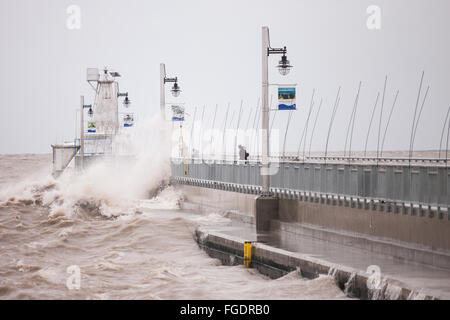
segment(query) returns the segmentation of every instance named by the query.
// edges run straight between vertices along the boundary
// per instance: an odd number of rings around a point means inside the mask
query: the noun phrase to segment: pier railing
[[[387,164],[357,163],[337,163],[286,161],[271,163],[271,170],[274,174],[270,177],[270,185],[272,189],[290,193],[296,191],[374,199],[379,201],[420,204],[446,207],[450,206],[450,168],[433,164],[422,164],[406,165],[400,161],[393,161]],[[261,186],[260,162],[254,161],[234,161],[172,158],[172,176],[256,187]]]

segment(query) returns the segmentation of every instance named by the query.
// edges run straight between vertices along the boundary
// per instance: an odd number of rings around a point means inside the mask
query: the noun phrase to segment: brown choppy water
[[[215,213],[201,215],[180,210],[178,204],[182,196],[169,187],[155,198],[129,201],[125,203],[104,199],[97,199],[101,205],[85,195],[105,196],[95,183],[78,184],[75,189],[70,187],[71,180],[55,181],[49,177],[51,157],[47,155],[0,155],[0,299],[344,299],[346,295],[336,286],[333,277],[323,276],[313,280],[302,279],[295,272],[276,280],[269,279],[254,270],[238,266],[223,266],[200,250],[193,238],[193,230],[198,226],[229,224],[227,219]],[[66,281],[72,275],[67,272],[69,266],[78,266],[81,276],[80,289],[68,289]],[[126,186],[117,181],[113,192],[121,192]],[[105,206],[114,207],[114,214],[105,214]],[[76,201],[64,199],[72,195]]]

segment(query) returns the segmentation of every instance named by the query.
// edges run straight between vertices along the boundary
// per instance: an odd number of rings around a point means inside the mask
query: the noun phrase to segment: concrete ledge
[[[426,248],[419,248],[406,243],[395,242],[389,239],[385,240],[371,237],[367,235],[327,229],[318,226],[272,220],[271,223],[271,231],[279,231],[335,243],[346,246],[382,254],[394,258],[448,269],[450,265],[450,255],[443,252],[433,251]]]
[[[341,266],[337,267],[325,261],[258,243],[254,243],[253,250],[252,266],[256,268],[259,272],[272,278],[277,278],[291,272],[296,271],[306,278],[312,278],[316,277],[320,274],[329,275],[334,277],[338,286],[350,297],[354,297],[362,299],[375,299],[400,300],[413,299],[420,295],[420,297],[427,300],[439,298],[428,295],[421,292],[416,292],[397,280],[384,277],[380,277],[378,285],[372,285],[373,278],[366,273],[354,269]],[[204,249],[210,256],[218,259],[227,265],[243,264],[243,247],[245,239],[235,237],[216,232],[209,232],[198,228],[195,232],[195,238],[200,247]]]
[[[314,238],[327,240],[379,253],[414,262],[427,264],[448,269],[450,265],[450,225],[446,219],[430,218],[417,206],[415,215],[401,214],[403,210],[401,206],[397,206],[389,212],[386,207],[381,211],[367,209],[371,206],[380,208],[385,205],[370,201],[352,198],[342,198],[347,205],[337,206],[340,197],[318,196],[304,192],[296,195],[299,200],[278,199],[278,218],[281,223],[274,222],[275,229],[283,223],[285,230],[299,234],[306,232]],[[201,212],[206,211],[212,212],[216,211],[241,213],[248,216],[240,221],[253,223],[256,216],[257,197],[253,194],[249,194],[185,185],[178,185],[186,195],[186,200],[183,204],[183,209],[190,208]],[[295,230],[299,225],[309,229]]]

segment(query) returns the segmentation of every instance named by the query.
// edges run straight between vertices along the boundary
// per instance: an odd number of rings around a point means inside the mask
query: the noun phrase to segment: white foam
[[[56,180],[47,174],[33,181],[28,179],[1,191],[0,200],[6,201],[12,198],[16,201],[27,200],[30,204],[34,204],[34,200],[41,199],[43,206],[50,206],[50,217],[57,217],[63,215],[70,217],[84,208],[91,212],[96,211],[104,216],[111,217],[135,214],[140,204],[136,199],[145,199],[164,182],[168,182],[170,175],[170,129],[168,123],[161,120],[159,115],[147,120],[143,120],[123,134],[118,135],[113,142],[115,153],[125,157],[119,157],[109,160],[98,161],[90,166],[82,173],[67,170]],[[172,190],[164,193],[158,197],[159,206],[165,207],[172,209],[178,206],[179,196]]]

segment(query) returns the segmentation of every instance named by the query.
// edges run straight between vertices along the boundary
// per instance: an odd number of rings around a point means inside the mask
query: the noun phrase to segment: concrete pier
[[[323,260],[317,259],[304,255],[276,248],[259,243],[254,243],[253,248],[252,267],[256,268],[259,272],[272,278],[278,278],[290,272],[298,271],[303,277],[312,279],[321,275],[329,275],[334,277],[338,286],[350,297],[362,299],[393,300],[398,300],[415,299],[419,294],[421,299],[427,300],[440,298],[428,294],[424,294],[421,290],[417,291],[403,283],[389,277],[377,276],[355,269],[343,266],[337,266]],[[243,264],[244,258],[244,240],[240,238],[217,232],[211,232],[197,228],[195,235],[197,242],[210,256],[218,259],[227,265],[232,265]]]
[[[362,203],[349,198],[321,199],[313,194],[305,196],[300,199],[291,199],[287,196],[268,200],[267,204],[255,194],[250,194],[223,190],[217,185],[202,187],[178,184],[186,198],[182,205],[184,209],[192,209],[205,212],[221,212],[233,220],[233,228],[218,235],[217,231],[198,233],[198,242],[211,256],[221,259],[224,263],[231,264],[240,262],[243,255],[243,242],[247,240],[255,242],[254,247],[256,253],[268,252],[266,256],[258,254],[254,257],[255,267],[263,273],[273,277],[278,277],[299,267],[303,276],[309,277],[341,271],[336,273],[336,278],[340,287],[347,285],[355,285],[352,295],[364,299],[379,295],[383,298],[394,298],[392,292],[401,292],[396,299],[435,297],[450,299],[450,224],[446,212],[438,212],[438,208],[427,208],[432,214],[415,214],[417,208],[412,207],[397,211],[387,210],[384,203]],[[379,290],[375,292],[369,292],[362,282],[367,280],[366,268],[374,265],[380,267],[383,276],[390,279],[390,285],[386,294]],[[295,260],[292,255],[302,255],[302,260]],[[273,253],[283,251],[283,257]],[[422,288],[431,290],[424,294]],[[402,283],[400,291],[397,283]]]
[[[258,221],[257,207],[260,213],[258,230],[262,233],[282,229],[286,232],[300,234],[322,240],[330,241],[378,253],[387,254],[395,258],[450,269],[450,223],[447,212],[437,215],[437,208],[430,208],[432,214],[424,215],[414,214],[414,210],[406,207],[404,214],[380,210],[383,204],[374,203],[371,208],[361,203],[353,206],[347,202],[351,199],[314,199],[314,197],[305,197],[301,200],[295,200],[283,198],[277,200],[269,200],[265,209],[265,202],[260,202],[261,206],[258,206],[258,196],[254,195],[208,188],[183,185],[178,185],[183,191],[186,197],[185,207],[199,211],[210,210],[246,213]],[[278,202],[278,213],[274,210]],[[268,229],[268,218],[272,217]]]

